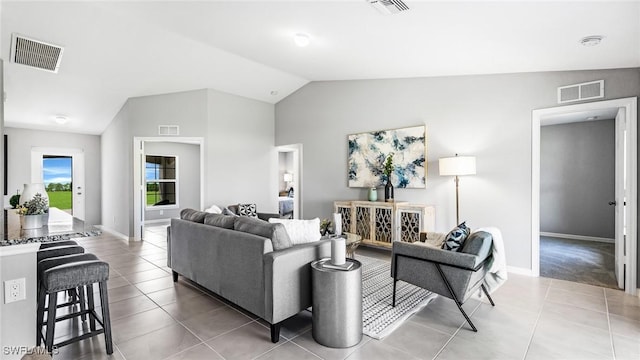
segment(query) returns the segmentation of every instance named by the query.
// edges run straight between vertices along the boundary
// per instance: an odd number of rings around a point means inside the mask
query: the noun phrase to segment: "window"
[[[177,190],[178,186],[177,169],[177,156],[166,156],[146,155],[145,168],[146,192],[146,208],[168,208],[178,208],[178,201]]]

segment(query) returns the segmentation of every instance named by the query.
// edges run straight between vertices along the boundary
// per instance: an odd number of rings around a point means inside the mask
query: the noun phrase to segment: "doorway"
[[[133,175],[134,187],[134,240],[143,240],[145,235],[145,226],[154,227],[167,226],[171,218],[180,217],[180,210],[185,208],[204,209],[204,138],[172,137],[135,137],[133,157],[134,171]]]
[[[52,148],[33,147],[31,154],[31,183],[44,183],[48,195],[50,200],[50,206],[69,213],[74,217],[81,220],[85,220],[85,174],[84,153],[82,149]]]
[[[637,97],[629,98],[534,110],[532,114],[532,258],[532,276],[540,276],[540,134],[542,125],[568,123],[580,121],[597,113],[613,109],[615,113],[616,140],[615,171],[616,175],[615,186],[615,198],[612,202],[615,207],[615,270],[620,288],[624,288],[627,293],[635,295],[637,288],[637,223],[633,221],[625,221],[625,219],[635,219],[637,215]]]
[[[301,163],[302,155],[302,144],[295,144],[277,147],[278,159],[278,210],[281,217],[295,219],[302,219],[302,210],[301,203],[302,193],[301,189],[302,177],[301,171],[302,167]]]

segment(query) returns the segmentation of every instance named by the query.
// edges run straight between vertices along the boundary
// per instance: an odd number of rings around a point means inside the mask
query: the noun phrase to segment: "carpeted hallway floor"
[[[564,239],[540,236],[540,276],[593,285],[618,289],[614,271],[615,261],[614,254],[615,248],[614,244],[609,243]]]

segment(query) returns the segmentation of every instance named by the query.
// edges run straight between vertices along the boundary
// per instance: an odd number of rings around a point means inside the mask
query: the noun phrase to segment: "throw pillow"
[[[216,205],[212,205],[212,206],[204,210],[206,211],[204,212],[216,214],[220,214],[222,213],[222,209],[221,209],[217,206]]]
[[[282,224],[273,224],[263,221],[263,220],[239,216],[241,217],[235,217],[234,228],[235,230],[263,237],[270,238],[274,250],[280,250],[288,248],[292,246],[292,244],[287,233]]]
[[[320,231],[320,219],[318,218],[306,220],[271,218],[269,220],[270,223],[278,223],[283,224],[293,245],[294,245],[312,242],[320,240],[321,236]]]
[[[181,219],[199,223],[203,223],[205,218],[206,212],[198,211],[193,209],[189,209],[187,208],[180,211],[180,217]]]
[[[257,218],[257,213],[256,204],[238,204],[238,215],[248,217]]]
[[[466,222],[463,222],[453,229],[448,233],[442,246],[442,249],[453,251],[457,251],[461,247],[468,236],[469,236],[470,230],[466,225]]]
[[[205,217],[204,224],[223,228],[230,229],[234,229],[235,216],[226,215],[220,214],[208,213]]]

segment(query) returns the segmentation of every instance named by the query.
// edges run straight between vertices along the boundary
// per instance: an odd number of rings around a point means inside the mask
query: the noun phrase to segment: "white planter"
[[[43,215],[24,215],[20,216],[21,224],[22,229],[37,229],[42,227],[43,225]]]
[[[41,193],[42,197],[46,199],[48,205],[49,201],[48,195],[46,189],[43,183],[32,183],[30,184],[24,184],[24,188],[22,193],[20,197],[19,204],[23,204],[28,201],[32,199],[36,193]]]

